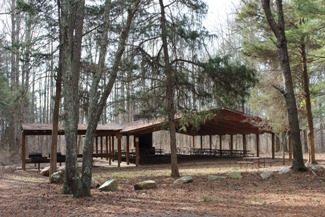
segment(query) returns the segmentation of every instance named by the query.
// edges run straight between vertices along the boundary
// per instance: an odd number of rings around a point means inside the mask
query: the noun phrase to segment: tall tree
[[[78,92],[80,68],[81,46],[83,31],[83,24],[85,1],[83,0],[78,1],[72,0],[61,0],[60,4],[61,8],[60,23],[62,53],[62,70],[63,74],[62,76],[63,86],[64,108],[64,120],[66,144],[66,164],[65,179],[63,191],[66,193],[72,194],[76,197],[80,185],[80,181],[77,166],[77,136],[79,116],[79,103]]]
[[[256,65],[262,65],[260,72],[262,82],[269,84],[263,86],[259,86],[259,90],[267,90],[255,100],[259,103],[271,104],[279,99],[271,97],[276,100],[269,100],[274,91],[274,86],[278,86],[282,82],[278,79],[273,79],[278,73],[279,64],[276,52],[275,41],[270,28],[261,14],[262,11],[260,2],[257,0],[251,0],[245,2],[237,15],[237,19],[243,35],[247,37],[244,41],[244,55],[250,59],[257,61]],[[309,146],[309,156],[310,162],[315,162],[313,119],[311,104],[311,94],[309,90],[309,74],[307,70],[307,62],[311,63],[312,58],[307,56],[307,49],[311,50],[315,45],[310,38],[313,33],[305,27],[308,22],[297,13],[297,7],[291,2],[287,2],[285,5],[286,14],[285,12],[286,26],[286,35],[290,49],[289,52],[294,80],[293,81],[296,92],[297,101],[301,117],[306,117],[307,122]],[[282,115],[268,115],[273,123],[275,129],[287,128],[284,118],[280,118]],[[263,106],[257,110],[263,109],[264,113],[274,114],[276,108],[278,114],[281,112],[282,108],[278,102],[275,106]],[[263,71],[270,68],[272,76],[264,75]],[[281,128],[277,127],[283,123]]]
[[[52,124],[51,146],[50,157],[50,166],[49,175],[53,174],[56,170],[57,158],[57,147],[58,139],[59,121],[59,117],[62,87],[62,46],[60,46],[59,51],[59,61],[55,85],[56,89],[55,94],[55,99],[53,111]],[[61,31],[59,28],[59,40],[62,40]],[[58,11],[60,11],[60,1],[58,1]],[[59,15],[59,24],[60,22],[60,13],[58,13]]]
[[[127,18],[119,32],[118,44],[114,55],[112,59],[112,66],[107,72],[105,69],[105,61],[109,42],[107,37],[110,30],[111,9],[112,5],[111,0],[106,0],[105,3],[104,16],[102,28],[102,33],[100,43],[100,51],[97,70],[93,76],[90,92],[90,100],[88,120],[88,125],[83,152],[82,181],[82,186],[77,196],[90,196],[90,188],[92,172],[92,165],[93,141],[97,126],[106,103],[107,99],[111,92],[118,74],[121,61],[126,45],[132,22],[139,6],[140,0],[130,1],[125,2],[119,7],[123,6],[127,8]],[[110,74],[108,82],[104,88],[102,93],[98,91],[99,85],[101,80],[106,73]],[[122,11],[124,9],[118,8]]]
[[[175,91],[174,86],[174,82],[175,76],[172,69],[169,56],[167,36],[168,36],[167,32],[166,23],[165,6],[163,0],[159,0],[161,17],[161,36],[163,52],[164,56],[164,60],[166,79],[166,98],[167,104],[168,122],[170,139],[171,157],[171,177],[180,177],[179,172],[177,160],[176,134],[175,119],[175,114],[174,93]]]
[[[300,136],[300,132],[297,107],[294,93],[288,52],[287,41],[285,33],[285,22],[284,18],[282,0],[276,0],[276,14],[277,18],[276,20],[271,10],[270,0],[261,0],[264,12],[268,23],[277,40],[277,46],[279,57],[280,64],[281,66],[285,81],[285,90],[281,90],[285,98],[287,107],[289,123],[290,127],[290,131],[293,143],[293,153],[294,157],[293,162],[293,167],[294,171],[305,171],[307,170],[304,164],[302,152],[302,146]]]

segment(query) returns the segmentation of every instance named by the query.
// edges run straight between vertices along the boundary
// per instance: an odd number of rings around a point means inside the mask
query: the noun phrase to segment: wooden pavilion
[[[93,157],[97,157],[106,158],[111,160],[114,154],[114,139],[117,139],[118,147],[120,151],[122,134],[119,132],[123,129],[120,125],[114,124],[107,124],[105,125],[99,124],[96,129],[94,145],[95,145],[94,150]],[[32,163],[49,162],[49,159],[46,157],[39,156],[39,154],[35,155],[36,159],[28,158],[26,152],[27,137],[30,136],[41,135],[45,135],[50,136],[52,133],[52,124],[23,124],[22,127],[22,169],[25,170],[26,168],[26,163]],[[86,134],[87,125],[83,124],[78,124],[78,135],[82,136]],[[60,124],[59,128],[58,135],[64,135],[64,126]],[[82,157],[82,154],[78,154],[78,157]]]
[[[208,111],[211,114],[213,114],[211,118],[201,125],[198,129],[194,128],[189,125],[184,132],[180,125],[181,117],[177,117],[175,120],[177,134],[178,133],[192,136],[192,143],[191,154],[211,154],[223,157],[227,156],[232,157],[245,157],[249,151],[246,147],[247,141],[246,136],[250,134],[256,135],[256,156],[259,157],[260,153],[260,134],[269,133],[272,135],[272,157],[274,160],[275,154],[275,136],[267,122],[256,116],[250,115],[240,112],[224,108],[220,109],[216,109]],[[140,152],[146,152],[153,147],[152,136],[153,132],[166,129],[167,123],[165,120],[158,119],[156,120],[146,121],[142,120],[126,125],[121,132],[123,135],[128,137],[132,135],[137,140],[136,144],[140,146],[136,149]],[[238,150],[234,149],[233,140],[234,135],[242,135],[243,150]],[[222,138],[225,135],[230,135],[230,148],[227,150],[223,149]],[[213,134],[219,136],[219,149],[212,149],[212,139]],[[202,140],[203,136],[209,136],[210,145],[208,149],[202,147]],[[200,137],[200,148],[194,148],[196,135]],[[151,151],[155,153],[155,150]]]
[[[185,131],[181,129],[180,125],[181,117],[175,118],[177,133],[189,135],[193,137],[192,148],[192,154],[213,154],[219,156],[242,157],[247,154],[246,141],[246,135],[251,134],[256,134],[256,156],[259,156],[260,139],[258,135],[268,133],[272,134],[272,158],[274,158],[274,154],[275,136],[268,124],[259,117],[228,109],[221,108],[209,111],[212,117],[204,123],[197,129],[192,128],[190,124]],[[128,165],[130,162],[130,156],[134,157],[136,165],[139,166],[139,159],[143,153],[148,153],[154,155],[156,151],[153,146],[153,132],[166,129],[167,124],[166,120],[160,119],[150,121],[140,120],[122,126],[114,124],[98,125],[94,145],[95,145],[93,157],[103,157],[112,160],[117,153],[118,167],[122,160],[122,154],[125,158]],[[30,159],[26,159],[26,137],[34,135],[51,135],[52,131],[52,125],[48,124],[22,124],[22,167],[25,171],[26,163],[34,163]],[[234,149],[233,144],[233,135],[242,135],[243,150],[238,150]],[[222,138],[223,135],[230,135],[230,150],[223,149]],[[212,149],[212,135],[216,135],[220,137],[219,149]],[[207,150],[202,148],[202,136],[210,136],[210,146]],[[78,135],[86,135],[87,125],[78,125]],[[195,136],[199,136],[201,141],[200,148],[195,149]],[[126,139],[126,150],[122,151],[121,146],[121,142],[123,135]],[[131,135],[133,138],[134,152],[130,151]],[[64,135],[64,127],[60,126],[59,131],[59,135]],[[114,143],[114,139],[117,139],[117,152],[115,152]]]

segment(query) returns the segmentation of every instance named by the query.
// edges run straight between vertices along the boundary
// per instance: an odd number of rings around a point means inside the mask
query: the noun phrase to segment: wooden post
[[[231,133],[230,138],[230,154],[232,158],[233,156],[233,136]]]
[[[275,157],[275,134],[274,133],[270,134],[272,135],[272,159],[276,158]]]
[[[203,145],[203,138],[201,134],[200,137],[200,147],[202,151]]]
[[[98,136],[96,134],[95,138],[96,152],[97,155],[98,153]]]
[[[194,149],[195,147],[195,136],[192,136],[192,143]]]
[[[106,153],[107,155],[106,159],[107,161],[109,157],[109,153],[108,140],[108,136],[105,137]]]
[[[112,147],[111,136],[109,136],[109,151],[110,155],[109,160],[109,165],[111,165],[112,157]]]
[[[129,156],[130,152],[130,146],[129,148],[130,144],[130,140],[129,135],[127,135],[126,140],[126,161],[128,166],[130,164],[130,160]]]
[[[25,172],[26,168],[26,140],[25,136],[26,137],[24,133],[22,133],[22,170],[24,170]]]
[[[209,135],[209,139],[210,151],[210,155],[212,152],[212,135]]]
[[[120,167],[121,162],[122,158],[121,153],[121,142],[122,136],[123,135],[119,134],[115,137],[117,137],[118,143],[118,167]]]
[[[259,134],[256,134],[256,156],[259,157],[259,151],[260,143]]]
[[[222,136],[220,133],[219,138],[220,153],[221,158],[222,156]]]
[[[247,145],[246,134],[244,134],[242,135],[243,141],[243,157],[246,157],[247,155]]]
[[[114,140],[114,136],[112,136],[112,161],[116,160],[115,159],[115,147]]]
[[[100,147],[101,151],[100,149],[101,155],[101,160],[103,157],[103,136],[100,136]]]
[[[140,166],[139,165],[139,138],[137,137],[135,137],[135,141],[136,155],[136,167]]]

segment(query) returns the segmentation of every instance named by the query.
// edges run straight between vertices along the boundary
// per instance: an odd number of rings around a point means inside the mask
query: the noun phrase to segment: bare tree
[[[64,193],[68,193],[76,196],[79,188],[80,182],[77,166],[77,135],[79,116],[79,106],[78,89],[79,85],[80,63],[83,24],[85,1],[83,0],[78,1],[72,0],[61,0],[60,4],[61,6],[60,24],[62,53],[62,70],[63,74],[62,76],[63,86],[64,108],[64,118],[66,145],[66,165],[64,189],[63,188]]]

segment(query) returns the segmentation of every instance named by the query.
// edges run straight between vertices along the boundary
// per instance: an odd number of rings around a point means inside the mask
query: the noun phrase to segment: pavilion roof
[[[216,109],[208,111],[208,112],[212,113],[212,118],[208,120],[200,125],[199,129],[195,129],[190,123],[186,128],[186,131],[182,130],[180,123],[181,117],[178,117],[175,119],[178,133],[190,135],[207,135],[246,134],[255,134],[270,133],[272,132],[271,128],[267,123],[267,122],[259,117],[228,109],[223,108],[221,109]],[[148,121],[144,120],[141,120],[128,124],[124,126],[122,132],[123,134],[136,135],[153,132],[160,130],[167,129],[167,121],[164,119],[157,119]]]
[[[22,124],[22,128],[23,134],[28,135],[51,135],[52,131],[52,124]],[[113,135],[121,131],[123,127],[117,124],[98,124],[97,128],[96,129],[96,133],[97,135],[106,136]],[[86,124],[79,124],[78,127],[78,135],[84,135],[86,134],[87,126]],[[64,125],[59,125],[59,130],[58,134],[63,135],[64,133]]]
[[[175,118],[177,132],[188,135],[220,135],[233,134],[231,135],[240,134],[255,134],[270,133],[272,132],[271,128],[267,123],[267,122],[259,117],[228,109],[223,108],[221,109],[216,109],[208,111],[212,115],[210,119],[201,124],[199,128],[195,129],[191,123],[187,126],[185,130],[181,128],[181,117],[179,116]],[[120,133],[127,135],[139,135],[167,129],[167,123],[166,119],[155,119],[153,120],[141,120],[129,123],[122,126],[115,124],[98,124],[96,131],[96,135],[101,136],[117,135],[115,134]],[[25,135],[51,135],[52,131],[52,124],[22,124],[22,133]],[[87,124],[78,124],[78,135],[86,135]],[[59,124],[59,135],[64,135],[64,126]]]

